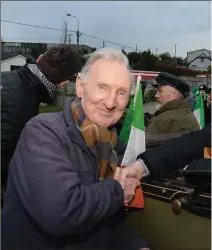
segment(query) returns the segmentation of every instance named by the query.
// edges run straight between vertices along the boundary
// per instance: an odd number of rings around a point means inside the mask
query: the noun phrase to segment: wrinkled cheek
[[[124,109],[118,110],[115,114],[115,123],[119,121],[123,115],[124,114],[125,108]]]
[[[98,93],[94,92],[91,93],[93,94],[91,94],[89,99],[92,104],[97,104],[101,102],[105,99],[105,97],[103,93],[99,93],[98,91]]]

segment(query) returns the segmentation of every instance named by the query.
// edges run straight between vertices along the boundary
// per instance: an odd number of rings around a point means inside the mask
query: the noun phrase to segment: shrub
[[[156,93],[156,89],[152,89],[150,90],[144,94],[143,102],[146,103],[153,101],[156,101],[155,97]]]

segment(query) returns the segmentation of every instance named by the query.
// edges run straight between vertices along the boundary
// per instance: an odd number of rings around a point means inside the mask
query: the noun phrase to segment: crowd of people
[[[49,102],[53,100],[56,87],[66,85],[70,77],[79,71],[81,67],[79,58],[69,45],[50,48],[50,49],[38,58],[35,64],[26,64],[17,71],[1,73],[1,92],[2,96],[1,113],[1,144],[2,188],[5,192],[2,213],[2,249],[7,250],[25,249],[30,250],[44,249],[49,250],[57,249],[70,250],[149,250],[151,245],[136,236],[124,222],[124,209],[132,201],[141,180],[147,176],[158,177],[184,167],[193,161],[203,157],[204,147],[211,147],[211,121],[201,131],[198,123],[189,107],[188,97],[190,92],[190,86],[178,78],[166,73],[160,73],[154,86],[157,90],[156,98],[161,103],[161,107],[150,120],[146,128],[147,133],[155,134],[174,133],[178,132],[185,134],[159,146],[149,149],[138,156],[137,160],[129,166],[119,168],[126,146],[117,136],[115,125],[122,116],[135,86],[127,57],[119,50],[108,48],[100,49],[90,54],[86,63],[82,67],[80,76],[76,80],[76,97],[67,101],[62,112],[37,115],[40,102]],[[205,106],[210,107],[212,99],[208,98]]]

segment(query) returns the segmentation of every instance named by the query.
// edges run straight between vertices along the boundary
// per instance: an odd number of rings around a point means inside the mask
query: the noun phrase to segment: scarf
[[[50,97],[53,98],[54,96],[55,91],[56,89],[56,85],[47,80],[46,76],[42,73],[36,64],[28,64],[28,67],[34,75],[36,75],[39,79],[44,85],[46,88],[48,92]]]
[[[76,124],[86,144],[90,149],[97,159],[98,161],[99,179],[102,180],[108,177],[112,177],[114,173],[118,163],[118,159],[116,154],[115,149],[117,142],[117,137],[116,130],[114,126],[110,128],[105,128],[98,126],[86,118],[86,117],[82,108],[80,99],[76,98],[71,105],[71,111],[73,115]]]

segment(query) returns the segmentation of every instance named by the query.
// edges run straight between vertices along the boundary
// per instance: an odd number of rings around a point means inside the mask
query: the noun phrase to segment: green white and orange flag
[[[193,113],[197,120],[200,126],[200,129],[204,127],[205,123],[204,112],[204,108],[203,99],[201,94],[199,94],[196,100],[195,108]]]
[[[120,134],[120,139],[122,139],[127,145],[127,146],[122,162],[122,166],[127,166],[132,163],[135,162],[138,155],[146,150],[145,139],[145,131],[144,120],[143,101],[141,87],[141,76],[138,76],[137,79],[136,88],[136,92],[134,98],[131,102],[130,107],[123,125],[123,127]]]

